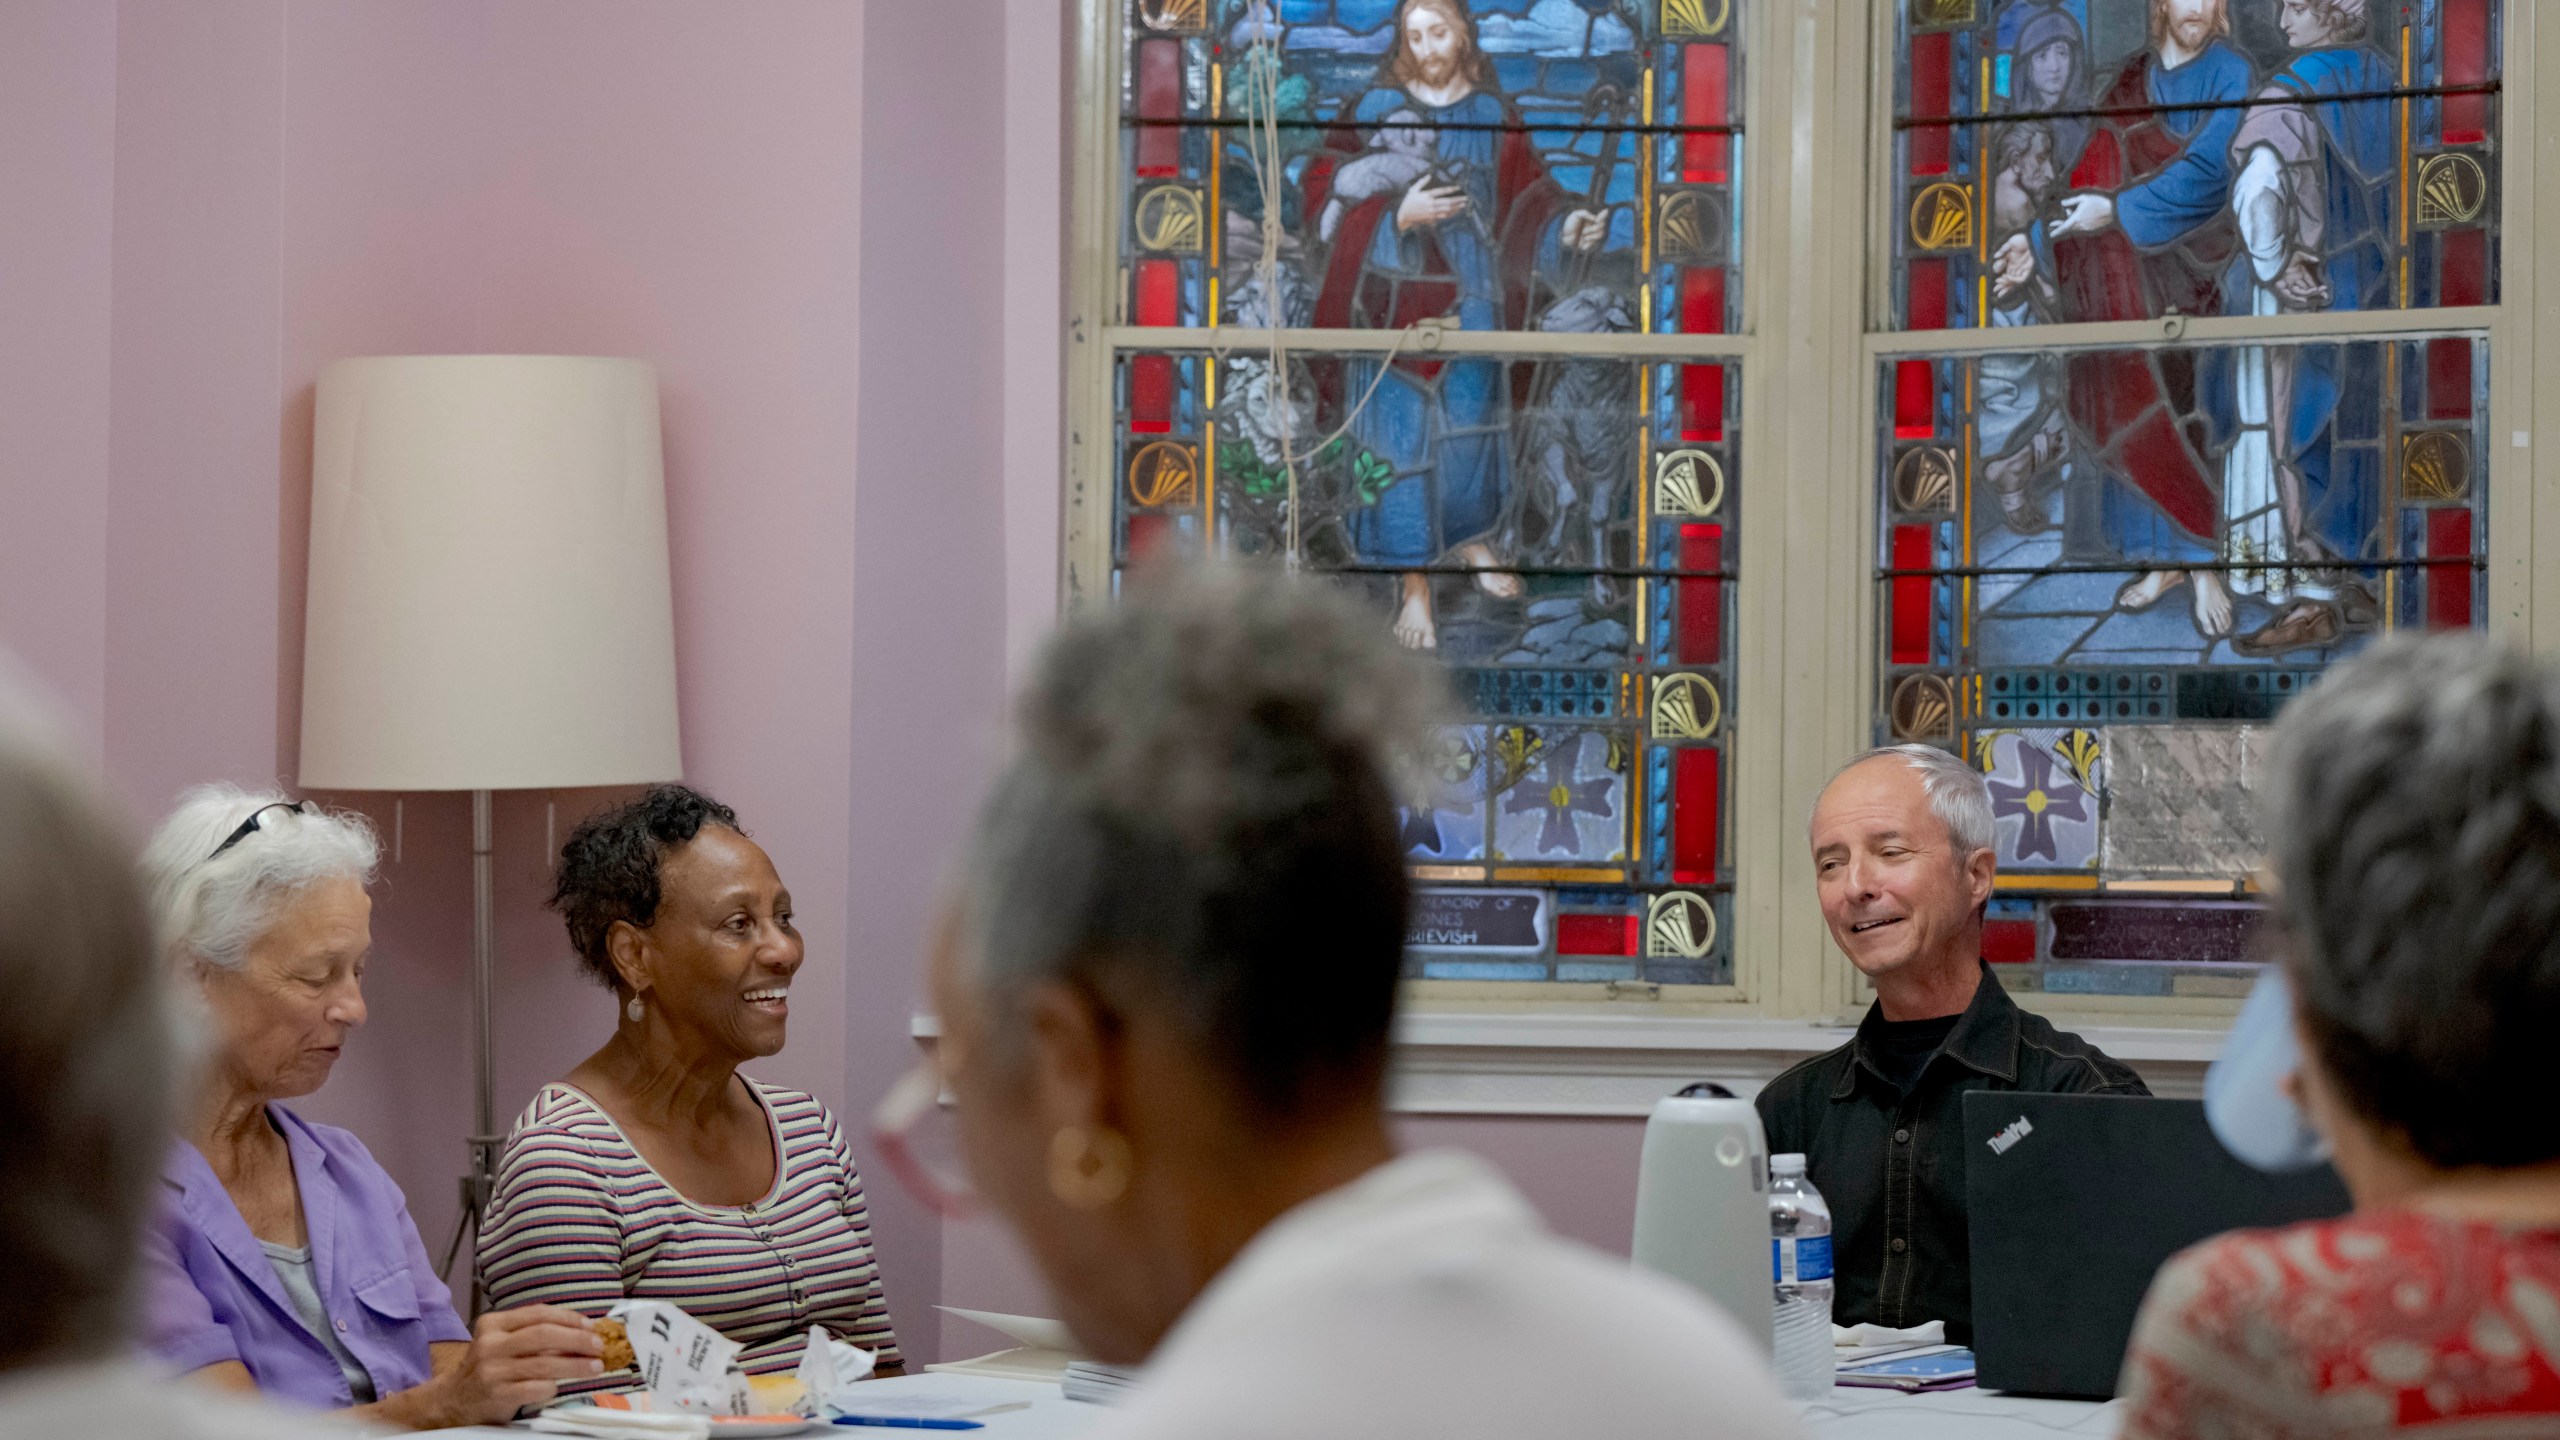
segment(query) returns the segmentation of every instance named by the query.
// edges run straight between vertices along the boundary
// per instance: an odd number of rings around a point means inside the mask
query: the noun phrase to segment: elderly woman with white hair
[[[359,985],[371,947],[368,894],[378,843],[362,817],[217,784],[190,792],[149,843],[142,861],[167,953],[183,987],[200,997],[212,1051],[163,1168],[162,1214],[146,1238],[145,1343],[161,1361],[217,1385],[418,1428],[503,1420],[554,1395],[558,1381],[599,1373],[602,1343],[582,1316],[546,1305],[490,1314],[466,1329],[428,1260],[400,1190],[352,1133],[306,1121],[280,1102],[317,1091],[367,1013]]]

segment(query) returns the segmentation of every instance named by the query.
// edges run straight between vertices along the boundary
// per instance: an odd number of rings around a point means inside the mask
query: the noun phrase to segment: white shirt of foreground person
[[[1547,1231],[1533,1209],[1487,1164],[1459,1152],[1409,1154],[1287,1212],[1259,1233],[1208,1286],[1160,1344],[1124,1405],[1085,1440],[1405,1439],[1462,1435],[1472,1440],[1583,1435],[1619,1440],[1793,1440],[1804,1433],[1763,1360],[1736,1324],[1691,1293]]]
[[[103,1361],[0,1371],[0,1440],[239,1440],[345,1440],[382,1431],[344,1427],[243,1396],[236,1398],[178,1381],[135,1361]]]

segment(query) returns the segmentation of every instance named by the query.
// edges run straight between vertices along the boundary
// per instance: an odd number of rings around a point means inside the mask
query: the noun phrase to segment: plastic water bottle
[[[1834,1295],[1831,1215],[1826,1201],[1806,1178],[1806,1157],[1798,1152],[1771,1156],[1772,1183],[1770,1191],[1774,1296],[1774,1363],[1782,1391],[1791,1398],[1807,1401],[1826,1397],[1835,1384],[1836,1357],[1831,1322]]]

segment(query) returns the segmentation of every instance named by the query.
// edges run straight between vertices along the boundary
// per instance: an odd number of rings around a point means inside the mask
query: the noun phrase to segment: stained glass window
[[[1984,943],[2013,988],[2123,995],[2228,995],[2246,986],[2256,919],[2252,873],[2263,845],[2251,790],[2269,722],[2331,663],[2393,627],[2471,627],[2483,619],[2488,345],[2477,338],[2434,337],[2025,352],[1888,362],[1880,374],[1879,740],[1943,744],[1970,758],[1990,777],[2000,872]]]
[[[2499,0],[1901,0],[1894,110],[1891,325],[1912,330],[2140,320],[2168,315],[2273,315],[2495,304],[2498,293]]]
[[[1438,316],[1465,330],[1543,330],[1615,314],[1632,333],[1727,333],[1739,327],[1740,0],[1126,0],[1120,97],[1123,323],[1145,326],[1265,325],[1391,328]],[[1280,253],[1277,305],[1263,295],[1257,264],[1274,238]]]
[[[1446,731],[1400,812],[1419,895],[1408,968],[1417,979],[1730,983],[1727,793],[1734,731],[1730,659],[1739,365],[1589,355],[1398,358],[1371,352],[1291,351],[1278,375],[1265,354],[1134,353],[1121,359],[1113,559],[1122,567],[1163,546],[1282,556],[1369,597],[1382,624],[1446,661],[1467,721]],[[1287,434],[1312,451],[1291,463]]]
[[[1418,902],[1407,971],[1421,980],[1731,983],[1727,798],[1740,359],[1731,353],[1663,356],[1662,334],[1727,336],[1741,330],[1742,0],[1123,0],[1118,49],[1118,282],[1113,395],[1118,428],[1112,535],[1115,568],[1164,545],[1282,560],[1364,595],[1399,640],[1445,661],[1464,717],[1444,733],[1401,809]],[[1165,346],[1164,328],[1199,330],[1199,343]],[[1331,338],[1343,331],[1398,332],[1353,345]]]

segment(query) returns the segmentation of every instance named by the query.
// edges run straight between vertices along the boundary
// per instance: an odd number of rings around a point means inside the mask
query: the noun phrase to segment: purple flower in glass
[[[2017,847],[2017,858],[2022,861],[2040,857],[2058,861],[2060,856],[2052,822],[2057,818],[2086,822],[2085,792],[2066,776],[2058,776],[2052,755],[2038,746],[2022,743],[2018,746],[2021,784],[1992,777],[1986,781],[1995,818],[2020,817],[2022,824]]]
[[[1578,744],[1550,749],[1543,763],[1543,784],[1517,784],[1503,799],[1503,814],[1514,815],[1545,811],[1537,846],[1543,852],[1572,852],[1579,841],[1574,818],[1581,813],[1606,818],[1615,813],[1610,801],[1616,778],[1608,775],[1577,781],[1573,773],[1583,745]]]

